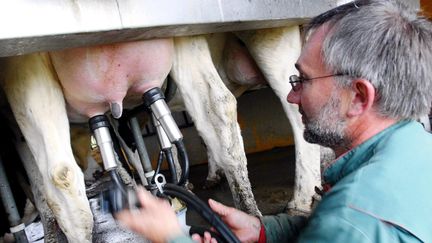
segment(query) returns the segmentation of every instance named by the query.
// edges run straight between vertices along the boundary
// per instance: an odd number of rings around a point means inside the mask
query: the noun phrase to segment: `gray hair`
[[[341,87],[349,87],[354,78],[363,78],[369,80],[376,90],[376,99],[374,105],[381,116],[398,119],[415,119],[429,112],[432,101],[432,25],[428,20],[417,15],[415,11],[393,0],[359,0],[341,6],[319,16],[312,20],[309,29],[318,27],[327,22],[331,29],[324,41],[322,51],[324,62],[333,73],[341,73],[347,75],[336,79]]]

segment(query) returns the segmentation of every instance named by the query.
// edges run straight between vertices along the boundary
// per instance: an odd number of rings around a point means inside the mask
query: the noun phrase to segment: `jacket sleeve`
[[[295,240],[299,233],[301,229],[305,226],[306,222],[306,217],[292,216],[285,214],[280,214],[273,216],[265,216],[262,218],[262,222],[265,228],[266,234],[267,242],[289,242]],[[192,243],[194,242],[189,236],[183,235],[170,240],[169,243]]]
[[[195,241],[193,241],[190,237],[185,235],[181,235],[181,236],[176,237],[168,241],[168,243],[195,243]]]
[[[295,240],[298,236],[300,232],[304,227],[306,225],[307,219],[306,217],[294,216],[290,216],[287,214],[279,214],[272,216],[265,216],[262,218],[262,222],[265,228],[266,241],[270,243],[273,242],[291,242]]]
[[[348,220],[338,215],[327,215],[323,217],[316,218],[308,222],[308,224],[301,233],[298,238],[299,243],[311,242],[318,243],[326,243],[330,242],[335,243],[358,242],[372,243],[373,242],[389,242],[387,241],[375,240],[371,240],[368,236],[364,234],[362,229],[357,225],[359,222],[356,223]]]

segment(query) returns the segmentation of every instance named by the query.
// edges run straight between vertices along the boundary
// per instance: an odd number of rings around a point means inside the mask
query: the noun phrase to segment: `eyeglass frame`
[[[294,74],[289,77],[289,83],[291,84],[292,88],[293,91],[296,92],[300,90],[301,90],[303,82],[312,80],[317,79],[332,77],[337,76],[345,76],[345,74],[339,73],[337,74],[335,74],[324,76],[309,78],[305,78]]]

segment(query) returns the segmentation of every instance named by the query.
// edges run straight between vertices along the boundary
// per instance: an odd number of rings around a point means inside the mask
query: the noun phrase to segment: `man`
[[[209,204],[222,218],[242,242],[287,242],[296,240],[300,242],[432,242],[432,160],[432,138],[415,119],[429,111],[432,92],[432,25],[407,8],[391,0],[359,0],[329,11],[313,19],[307,31],[309,36],[296,66],[300,74],[289,77],[293,88],[287,97],[288,102],[298,104],[305,127],[304,137],[308,141],[332,148],[338,158],[323,170],[326,191],[321,201],[309,219],[289,216],[285,214],[257,218],[210,200]],[[163,212],[165,218],[169,207],[165,205],[165,210],[148,194],[140,193],[144,208],[135,219],[127,211],[118,215],[120,221],[155,241],[168,241],[177,242],[186,241],[176,224],[161,224],[157,217],[144,219],[145,213],[156,215]],[[152,220],[167,227],[157,232],[155,227],[145,229],[139,222],[151,224]],[[195,236],[198,241],[215,241],[207,235],[203,238]]]

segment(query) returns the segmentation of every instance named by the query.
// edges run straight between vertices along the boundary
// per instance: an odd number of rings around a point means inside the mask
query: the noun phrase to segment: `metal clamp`
[[[11,233],[15,233],[19,232],[23,230],[25,230],[25,225],[26,224],[22,223],[15,226],[11,227],[10,226],[10,231]]]
[[[166,181],[165,177],[161,174],[160,173],[155,176],[155,183],[159,191],[159,192],[163,194],[164,193],[163,191],[163,187],[166,183]]]

